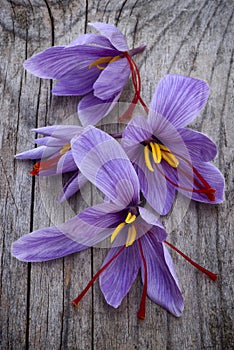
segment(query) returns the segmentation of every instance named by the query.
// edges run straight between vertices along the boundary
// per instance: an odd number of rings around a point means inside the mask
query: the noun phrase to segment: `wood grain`
[[[109,0],[80,1],[72,0],[0,0],[1,45],[0,74],[1,85],[0,148],[1,200],[0,281],[1,285],[0,302],[0,349],[120,349],[185,350],[210,349],[233,349],[233,274],[232,243],[233,219],[232,209],[233,199],[233,140],[234,74],[233,70],[234,4],[232,0],[221,1],[201,0],[156,1],[128,0],[121,1]],[[144,43],[148,44],[146,52],[136,58],[141,73],[144,99],[149,103],[157,83],[162,76],[168,73],[178,73],[206,80],[211,86],[210,98],[205,109],[191,125],[193,129],[204,132],[218,144],[218,155],[214,161],[224,175],[226,181],[225,202],[220,205],[208,205],[192,202],[186,214],[179,220],[179,214],[173,213],[168,224],[169,240],[199,263],[219,274],[218,280],[215,284],[172,252],[185,301],[185,309],[181,318],[177,319],[147,299],[146,321],[139,321],[136,316],[140,301],[142,288],[139,277],[119,308],[115,310],[106,304],[97,283],[81,302],[78,310],[74,309],[70,301],[84,288],[92,276],[99,268],[106,254],[106,249],[93,248],[84,252],[53,261],[35,264],[22,263],[11,257],[10,248],[13,241],[34,229],[62,222],[92,203],[98,194],[94,191],[89,191],[60,206],[56,201],[62,179],[34,179],[28,173],[32,165],[28,162],[14,161],[14,154],[33,147],[34,134],[29,131],[36,127],[58,123],[76,123],[76,110],[79,97],[53,97],[50,92],[53,83],[47,80],[41,80],[24,71],[22,64],[26,58],[52,45],[65,45],[78,36],[88,31],[87,22],[104,21],[117,25],[126,36],[130,47]],[[132,90],[130,83],[122,97],[122,101],[128,101]]]

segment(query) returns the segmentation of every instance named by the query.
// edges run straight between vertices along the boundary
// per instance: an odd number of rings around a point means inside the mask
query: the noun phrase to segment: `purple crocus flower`
[[[139,180],[133,167],[119,143],[109,135],[93,127],[87,127],[79,137],[73,138],[71,146],[73,157],[77,166],[86,178],[98,187],[109,201],[86,209],[72,219],[57,227],[44,228],[33,232],[24,236],[14,243],[12,247],[12,254],[20,260],[25,261],[43,261],[57,258],[86,249],[89,246],[93,246],[106,238],[111,237],[112,246],[100,270],[85,289],[73,302],[76,306],[99,275],[100,277],[100,286],[108,304],[117,308],[130,289],[140,269],[142,274],[143,288],[142,300],[138,315],[139,318],[144,318],[146,295],[176,316],[180,316],[183,309],[183,300],[171,258],[163,242],[166,237],[166,232],[156,216],[141,206]]]
[[[185,128],[188,123],[192,121],[205,105],[209,94],[209,86],[203,81],[179,75],[166,75],[159,83],[151,103],[148,119],[139,116],[132,119],[123,132],[122,145],[135,167],[138,174],[142,193],[148,202],[161,215],[168,213],[172,205],[176,190],[197,201],[211,203],[219,203],[223,201],[224,193],[224,178],[218,169],[208,162],[214,159],[217,152],[215,144],[206,136],[199,132]]]
[[[45,78],[54,79],[59,81],[52,91],[53,94],[62,96],[73,95],[84,96],[78,106],[78,114],[83,126],[93,125],[106,116],[113,107],[119,98],[122,91],[129,78],[130,70],[135,77],[137,68],[135,67],[131,57],[137,53],[141,52],[146,48],[143,46],[129,50],[126,40],[122,33],[114,25],[97,22],[88,24],[97,29],[101,34],[85,34],[79,37],[67,46],[56,46],[39,53],[25,61],[24,66],[31,73],[41,78]],[[139,92],[133,103],[140,99]],[[139,86],[134,88],[139,90]]]
[[[83,128],[79,126],[69,125],[53,125],[55,126],[43,127],[31,130],[46,137],[36,139],[35,142],[39,147],[20,153],[15,156],[18,159],[27,160],[25,159],[38,160],[30,174],[40,176],[52,176],[71,172],[72,175],[65,185],[59,197],[60,202],[71,197],[75,193],[87,182],[87,180],[78,169],[76,163],[74,162],[71,150],[71,142],[72,138],[81,134],[83,130]]]

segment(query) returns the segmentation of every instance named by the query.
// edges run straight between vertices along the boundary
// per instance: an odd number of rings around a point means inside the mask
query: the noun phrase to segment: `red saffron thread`
[[[147,268],[146,261],[144,255],[140,238],[139,237],[138,242],[139,248],[141,257],[143,262],[144,268],[144,283],[142,295],[139,311],[138,310],[137,317],[140,319],[144,320],[145,318],[146,301],[147,291],[147,283],[148,285],[147,276]]]
[[[164,241],[164,242],[178,253],[186,260],[195,267],[201,271],[205,274],[211,279],[214,281],[216,281],[218,275],[211,272],[195,262],[190,258],[182,252],[176,247],[167,241]]]
[[[53,168],[54,166],[58,161],[61,157],[62,156],[60,153],[59,155],[53,158],[45,160],[41,162],[38,162],[34,165],[33,170],[28,173],[31,174],[33,176],[37,175],[40,171],[44,170],[48,170]]]
[[[180,186],[174,182],[169,178],[162,172],[157,164],[155,164],[160,174],[166,178],[166,180],[174,186],[183,190],[190,192],[199,193],[205,193],[210,201],[214,201],[215,200],[215,196],[216,190],[212,188],[211,187],[198,171],[187,159],[182,156],[175,153],[172,153],[177,157],[183,159],[191,168],[192,169],[194,174],[195,174],[205,187],[204,189],[199,182],[194,178],[195,179],[192,179],[194,183],[197,187],[200,187],[200,189],[192,189]],[[187,178],[191,180],[191,177],[179,168],[176,170],[184,174]]]
[[[125,119],[130,119],[137,103],[139,100],[148,115],[148,113],[149,109],[141,97],[140,93],[141,87],[141,80],[139,70],[136,64],[129,53],[128,52],[124,52],[124,54],[129,63],[130,68],[132,76],[132,81],[134,86],[135,92],[135,94],[131,103],[127,110],[124,113],[119,119],[122,123]]]
[[[93,284],[103,271],[119,256],[125,248],[127,246],[123,245],[120,250],[103,266],[94,276],[83,291],[78,295],[78,297],[72,300],[73,303],[77,308],[80,301],[88,291]]]

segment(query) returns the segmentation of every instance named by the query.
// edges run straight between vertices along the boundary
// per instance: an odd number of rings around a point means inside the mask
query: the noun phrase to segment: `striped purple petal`
[[[184,306],[183,299],[174,268],[173,263],[169,254],[163,243],[159,243],[152,234],[148,234],[141,238],[144,257],[145,257],[147,268],[147,294],[153,301],[161,306],[166,309],[174,315],[178,317],[180,316],[183,310]],[[144,284],[144,266],[141,260],[141,270],[142,280]]]
[[[167,75],[161,79],[157,87],[150,106],[149,122],[153,129],[156,130],[156,122],[155,113],[163,116],[177,128],[186,126],[188,124],[193,120],[204,107],[207,101],[209,94],[209,87],[207,83],[201,80],[179,75]]]
[[[129,50],[128,47],[126,40],[126,39],[122,33],[120,32],[118,28],[117,28],[113,25],[105,23],[97,22],[93,22],[95,23],[90,23],[88,24],[96,29],[103,35],[107,38],[108,38],[111,43],[114,47],[120,51],[127,51]]]
[[[89,65],[101,57],[106,56],[114,56],[118,55],[118,51],[111,49],[96,46],[82,45],[77,46],[73,46],[69,47],[62,46],[52,47],[44,51],[33,56],[24,62],[24,67],[31,73],[41,78],[55,79],[59,80],[63,78],[65,79],[68,74],[71,78],[73,74],[79,76],[79,73],[84,74],[83,71],[85,68],[89,71]]]
[[[217,148],[214,142],[209,138],[205,135],[201,133],[196,131],[183,128],[184,129],[177,129],[180,134],[189,153],[193,158],[194,160],[207,162],[210,161],[214,159],[217,153]]]
[[[162,215],[166,215],[170,210],[174,200],[175,194],[175,190],[173,186],[167,181],[164,175],[165,172],[163,166],[160,164],[155,165],[152,161],[152,165],[154,172],[149,171],[146,165],[144,157],[143,146],[141,146],[142,150],[139,150],[138,157],[135,163],[135,168],[138,175],[141,190],[148,203],[149,203],[156,212]]]
[[[135,280],[139,270],[140,266],[140,259],[136,243],[129,247],[124,249],[123,251],[108,267],[100,276],[99,281],[101,290],[108,304],[116,308],[120,305],[123,299],[129,291],[132,285]],[[115,255],[121,248],[119,247],[110,249],[107,256],[104,261],[102,267]]]
[[[130,72],[129,64],[126,58],[122,58],[109,64],[101,73],[96,81],[93,86],[94,92],[94,96],[102,100],[107,100],[120,93],[124,87],[128,80]]]
[[[72,46],[81,45],[89,45],[98,46],[106,48],[110,48],[114,49],[114,48],[108,39],[102,35],[98,34],[83,34],[78,37],[69,44],[68,47]]]
[[[74,138],[72,142],[72,150],[74,159],[78,167],[85,177],[95,185],[112,201],[117,205],[124,208],[129,205],[138,203],[139,199],[139,182],[135,171],[125,152],[123,150],[119,143],[109,135],[102,131],[90,126],[86,128],[84,132],[77,138]]]
[[[39,146],[41,147],[34,148],[30,150],[19,153],[15,155],[16,160],[17,159],[27,160],[34,160],[41,159],[45,153],[48,156],[52,155],[54,152],[54,150],[53,149],[49,149],[45,146]]]
[[[11,251],[13,256],[22,261],[31,262],[37,262],[50,260],[66,256],[67,255],[86,249],[87,247],[78,243],[75,241],[67,237],[60,231],[56,227],[52,227],[46,229],[38,230],[31,233],[25,235],[18,240],[12,244],[12,249]]]
[[[98,98],[93,95],[93,92],[89,93],[89,94],[82,98],[78,105],[78,115],[81,122],[84,127],[88,126],[89,125],[95,125],[110,112],[117,102],[120,96],[120,93],[105,101]]]
[[[63,188],[59,196],[58,201],[58,202],[62,203],[63,201],[67,200],[71,197],[77,192],[87,183],[87,179],[79,172],[77,170],[66,183]]]
[[[52,136],[54,138],[63,139],[66,144],[66,142],[68,143],[71,139],[73,137],[80,134],[83,130],[83,128],[79,126],[73,125],[55,125],[51,126],[43,127],[33,129],[31,130],[42,135],[48,136]]]

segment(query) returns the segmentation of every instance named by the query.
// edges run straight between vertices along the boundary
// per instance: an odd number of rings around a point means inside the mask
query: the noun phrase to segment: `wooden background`
[[[139,0],[85,0],[0,0],[1,46],[0,73],[1,84],[0,145],[1,153],[0,172],[1,200],[0,281],[1,285],[0,304],[1,334],[0,349],[109,349],[154,349],[158,350],[185,349],[233,349],[232,326],[232,298],[233,294],[231,237],[233,220],[231,211],[233,198],[232,167],[234,125],[233,120],[234,98],[233,49],[234,45],[234,0],[157,0],[153,1]],[[211,94],[207,106],[190,127],[208,134],[218,144],[218,155],[214,162],[224,174],[226,182],[226,201],[221,205],[206,205],[192,202],[186,215],[169,234],[171,241],[199,263],[220,275],[215,284],[172,252],[185,301],[185,309],[181,318],[177,319],[147,299],[146,321],[139,321],[136,316],[140,301],[142,288],[139,277],[120,307],[116,310],[106,305],[97,283],[81,302],[78,309],[74,309],[70,301],[81,291],[100,266],[106,254],[106,250],[94,248],[81,253],[51,262],[30,264],[22,263],[11,257],[10,248],[13,241],[32,230],[65,220],[87,205],[81,195],[62,206],[57,205],[55,192],[59,193],[60,180],[40,180],[31,177],[28,173],[32,166],[29,162],[14,161],[14,154],[32,147],[34,138],[31,128],[58,123],[68,123],[75,116],[78,97],[52,97],[50,93],[52,82],[37,78],[25,72],[22,65],[24,60],[34,54],[53,45],[65,45],[77,36],[90,30],[86,24],[91,21],[104,21],[117,25],[126,36],[130,47],[146,42],[148,51],[136,58],[142,77],[144,99],[149,103],[157,83],[162,76],[168,73],[178,73],[206,80],[211,85]],[[132,89],[130,83],[122,99],[128,102]]]

